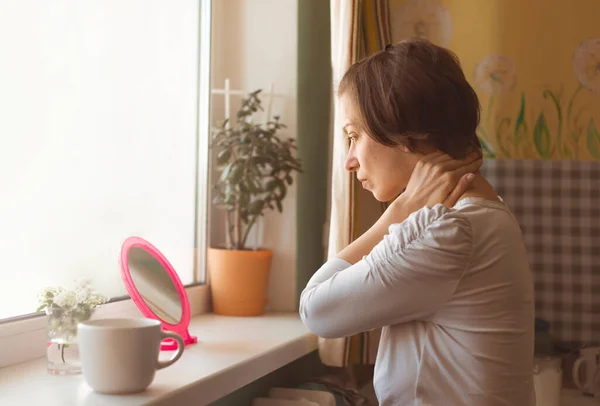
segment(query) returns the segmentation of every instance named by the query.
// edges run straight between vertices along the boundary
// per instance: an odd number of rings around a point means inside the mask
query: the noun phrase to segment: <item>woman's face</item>
[[[343,95],[340,100],[340,109],[344,131],[349,140],[349,149],[345,164],[346,170],[356,172],[357,179],[362,183],[363,188],[369,190],[378,201],[390,201],[400,194],[407,185],[416,164],[423,155],[410,152],[405,146],[389,147],[381,144],[372,139],[361,125],[359,112],[351,98]]]

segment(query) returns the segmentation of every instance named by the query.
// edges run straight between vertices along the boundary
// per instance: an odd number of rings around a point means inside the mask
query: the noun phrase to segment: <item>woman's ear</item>
[[[400,145],[399,148],[402,152],[406,153],[410,152],[410,149],[405,145]]]

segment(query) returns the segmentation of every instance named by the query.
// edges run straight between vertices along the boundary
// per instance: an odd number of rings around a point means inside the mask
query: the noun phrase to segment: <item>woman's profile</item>
[[[535,404],[532,379],[534,323],[533,283],[519,223],[479,171],[482,161],[476,131],[479,121],[479,104],[476,94],[465,78],[457,58],[452,52],[424,40],[412,39],[388,46],[383,50],[351,66],[340,83],[338,93],[344,130],[350,144],[345,166],[377,200],[392,203],[371,228],[327,262],[314,274],[301,295],[300,313],[306,327],[323,338],[342,337],[377,328],[383,328],[375,366],[374,385],[380,405],[489,406],[529,406]]]

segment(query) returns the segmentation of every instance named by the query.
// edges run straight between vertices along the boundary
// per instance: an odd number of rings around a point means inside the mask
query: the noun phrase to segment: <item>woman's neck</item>
[[[493,201],[500,201],[496,192],[493,188],[480,172],[477,172],[475,178],[472,182],[469,188],[459,199],[460,202],[463,198],[474,197],[480,198]]]

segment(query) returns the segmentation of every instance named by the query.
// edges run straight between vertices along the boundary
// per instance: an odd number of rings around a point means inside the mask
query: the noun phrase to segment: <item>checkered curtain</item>
[[[531,267],[535,277],[536,316],[550,321],[552,337],[562,342],[576,344],[600,344],[600,162],[596,161],[505,160],[486,160],[482,172],[511,209],[517,218],[523,230]]]

